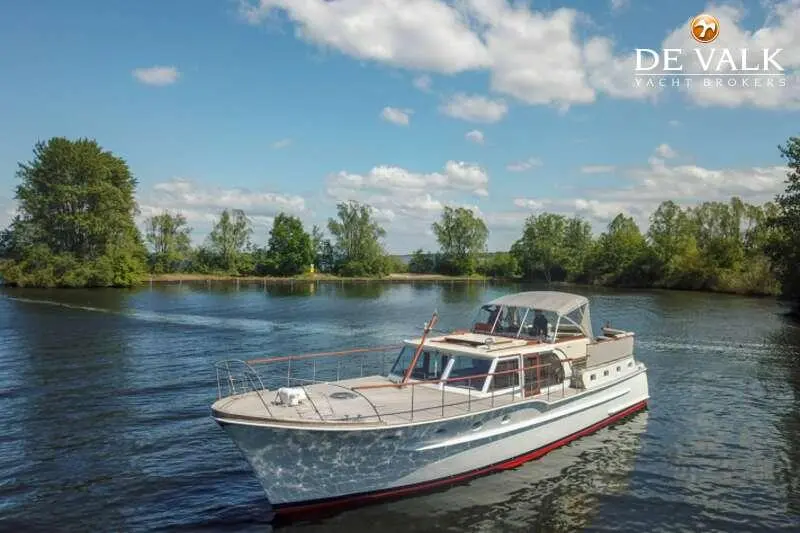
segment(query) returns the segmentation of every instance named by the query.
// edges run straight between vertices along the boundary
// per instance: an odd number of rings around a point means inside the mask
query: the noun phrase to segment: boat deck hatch
[[[359,397],[354,393],[350,392],[340,391],[341,392],[336,392],[329,394],[329,398],[336,399],[351,399]]]

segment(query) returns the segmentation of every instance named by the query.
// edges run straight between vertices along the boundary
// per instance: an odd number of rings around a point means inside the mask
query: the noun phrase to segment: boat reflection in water
[[[474,479],[467,483],[424,495],[408,497],[397,501],[340,512],[334,516],[310,516],[315,521],[282,526],[278,523],[279,531],[312,533],[362,531],[365,524],[369,524],[371,530],[382,533],[430,531],[446,524],[442,529],[450,531],[513,532],[573,532],[590,527],[601,510],[603,498],[626,493],[641,445],[641,437],[646,431],[649,412],[643,411],[589,436],[576,440],[536,461],[528,462],[517,468]]]

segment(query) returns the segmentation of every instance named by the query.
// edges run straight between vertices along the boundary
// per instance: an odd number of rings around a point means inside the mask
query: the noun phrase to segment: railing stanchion
[[[340,367],[341,359],[337,359],[337,371],[336,380],[337,382],[340,381]]]
[[[410,417],[412,422],[414,418],[414,408],[415,384],[411,383],[411,412]]]
[[[445,387],[444,382],[441,382],[440,385],[442,389],[442,396],[441,407],[442,417],[444,417],[445,407]]]
[[[312,383],[316,383],[316,359],[312,360]]]
[[[362,377],[363,379],[364,373],[364,356],[362,353],[361,358],[361,364],[360,377]]]
[[[471,412],[471,389],[472,391],[471,382],[471,377],[468,381],[468,411]]]
[[[291,385],[291,364],[292,360],[291,359],[288,361],[287,372],[287,387],[290,387]]]

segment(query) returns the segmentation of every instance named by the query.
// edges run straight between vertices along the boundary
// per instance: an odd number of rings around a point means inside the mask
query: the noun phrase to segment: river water
[[[271,531],[269,507],[253,475],[231,441],[209,418],[209,404],[217,397],[213,361],[392,343],[417,333],[436,307],[441,315],[441,329],[467,324],[477,306],[495,296],[532,287],[491,284],[299,284],[272,286],[199,283],[146,287],[134,290],[5,290],[0,301],[0,528],[5,531]],[[773,300],[684,292],[571,289],[590,297],[595,328],[606,322],[637,332],[637,357],[648,366],[651,397],[649,410],[512,471],[491,475],[436,493],[348,511],[319,521],[280,527],[281,531],[315,532],[398,531],[509,532],[556,531],[800,531],[800,330],[783,317],[784,309]]]

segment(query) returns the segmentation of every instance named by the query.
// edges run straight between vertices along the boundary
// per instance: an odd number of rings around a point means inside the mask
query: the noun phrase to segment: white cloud
[[[678,155],[674,149],[668,145],[663,143],[656,148],[656,153],[659,157],[667,159],[673,158]]]
[[[714,6],[712,11],[720,23],[719,37],[714,41],[714,48],[721,50],[727,48],[737,51],[746,48],[750,51],[749,65],[763,67],[762,49],[783,49],[775,58],[788,74],[800,67],[800,34],[797,30],[800,25],[800,0],[788,0],[767,6],[769,13],[763,26],[753,31],[743,29],[740,25],[746,14],[745,9],[729,5]],[[743,85],[745,78],[722,77],[720,86],[705,86],[700,78],[688,88],[684,84],[681,89],[695,103],[705,106],[737,107],[744,106],[773,109],[800,108],[800,84],[794,76],[787,77],[785,86],[779,86],[778,80],[761,78],[758,88],[753,78],[749,78],[748,88]],[[680,23],[663,42],[663,47],[693,49],[698,45],[692,38],[685,23]],[[697,56],[693,53],[683,58],[684,73],[704,73]],[[714,69],[720,56],[716,55],[710,69]],[[772,81],[773,87],[766,86]]]
[[[274,142],[271,146],[272,148],[277,150],[285,148],[291,145],[293,141],[289,138],[285,138]]]
[[[541,209],[546,205],[545,202],[533,199],[523,198],[516,198],[513,202],[515,206],[529,209],[533,210],[537,210]]]
[[[346,0],[331,2],[320,0],[262,0],[242,3],[242,13],[250,23],[258,23],[277,11],[283,12],[299,27],[298,36],[308,42],[335,49],[358,59],[371,60],[398,67],[427,70],[450,74],[489,66],[490,58],[483,43],[470,29],[457,10],[438,0]]]
[[[587,166],[582,166],[580,171],[585,174],[603,174],[613,172],[615,169],[615,167],[610,165],[589,165]]]
[[[492,100],[483,96],[475,95],[470,96],[463,93],[457,93],[450,98],[447,102],[440,107],[440,111],[446,115],[451,117],[473,122],[490,123],[496,122],[500,120],[507,114],[508,110],[507,104],[501,100]]]
[[[523,172],[542,165],[541,160],[532,157],[526,160],[517,162],[511,163],[506,166],[506,169],[511,172]]]
[[[16,201],[10,198],[0,196],[0,231],[4,230],[9,225],[16,214],[17,208]]]
[[[569,8],[541,11],[530,8],[527,2],[509,2],[505,0],[351,0],[252,0],[244,2],[242,12],[250,22],[257,23],[277,12],[285,13],[297,27],[297,35],[308,42],[355,57],[418,72],[415,86],[429,90],[428,72],[451,74],[469,71],[488,72],[491,91],[531,105],[553,105],[565,111],[572,105],[593,103],[599,93],[622,99],[657,100],[665,89],[635,83],[635,54],[615,53],[615,43],[606,35],[586,35],[597,28],[585,13]],[[707,9],[720,19],[722,31],[714,46],[759,50],[764,47],[781,48],[780,61],[789,70],[800,67],[800,0],[765,3],[770,14],[763,26],[752,31],[741,29],[744,9],[725,5],[709,5]],[[704,87],[702,83],[694,83],[691,89],[682,88],[696,104],[732,107],[746,105],[775,109],[800,107],[800,82],[789,81],[790,87]],[[677,23],[673,32],[654,48],[677,47],[692,49],[696,46],[687,28],[688,19]],[[496,121],[506,114],[507,108],[488,114],[478,112],[478,121]],[[630,3],[623,0],[611,0],[611,8],[618,11]],[[689,72],[699,72],[698,66],[689,66]]]
[[[534,12],[521,3],[513,6],[504,0],[469,0],[468,4],[472,15],[483,30],[483,36],[490,58],[491,90],[510,95],[527,104],[553,104],[563,107],[576,103],[589,103],[595,100],[594,90],[588,85],[581,44],[576,37],[575,24],[582,16],[574,9],[560,8],[547,13]]]
[[[738,196],[747,202],[757,204],[774,200],[775,195],[783,190],[786,171],[784,166],[712,169],[690,164],[668,164],[664,158],[650,157],[646,165],[624,169],[620,174],[626,178],[625,182],[616,187],[585,190],[576,198],[518,198],[513,201],[515,206],[532,210],[543,210],[571,215],[578,214],[594,222],[596,230],[603,230],[606,224],[619,213],[624,213],[635,218],[643,230],[649,223],[649,217],[663,200],[672,200],[683,206],[695,205],[704,201],[729,201],[731,197]],[[671,150],[667,145],[661,145],[655,151],[665,153]],[[599,169],[603,166],[583,168]]]
[[[630,5],[630,0],[610,0],[610,5],[612,12],[617,12],[626,9]]]
[[[366,175],[354,174],[342,171],[328,177],[328,193],[338,199],[346,199],[346,195],[354,192],[375,191],[392,194],[420,196],[431,190],[442,191],[457,191],[468,192],[478,196],[487,196],[489,178],[487,172],[479,166],[471,163],[452,161],[446,163],[442,172],[421,173],[410,171],[401,167],[385,165],[373,167]]]
[[[430,91],[432,84],[432,78],[428,75],[421,75],[414,78],[413,83],[414,87],[422,91],[426,92]]]
[[[484,144],[485,140],[484,134],[478,130],[471,130],[464,135],[466,139],[477,144]]]
[[[410,115],[414,111],[409,109],[400,109],[386,106],[383,109],[381,113],[381,118],[396,125],[407,126],[410,122]]]
[[[636,59],[635,52],[621,57],[614,56],[613,42],[605,37],[594,37],[587,42],[584,49],[584,54],[589,79],[592,87],[613,97],[624,99],[649,99],[653,101],[660,95],[660,89],[648,87],[646,83],[637,84],[635,75]]]
[[[196,237],[204,230],[208,230],[224,209],[242,209],[255,224],[266,226],[272,223],[273,217],[281,212],[285,212],[300,215],[306,212],[305,199],[300,196],[271,192],[261,192],[238,188],[225,188],[200,184],[186,178],[176,178],[155,184],[152,189],[138,199],[140,206],[140,220],[167,210],[181,212],[190,224],[200,231]]]
[[[181,75],[175,66],[154,66],[154,67],[133,69],[132,73],[133,77],[142,83],[155,86],[163,86],[172,84],[176,82]]]
[[[681,124],[681,122],[673,119],[674,120],[671,120],[667,123],[672,127],[679,127]]]
[[[479,198],[488,196],[489,177],[484,169],[475,164],[451,160],[446,163],[441,171],[425,173],[415,172],[401,167],[384,165],[375,167],[365,174],[356,174],[343,171],[328,176],[326,191],[329,197],[336,201],[356,200],[371,205],[381,217],[383,221],[392,224],[387,229],[390,240],[414,237],[410,246],[416,248],[429,239],[428,231],[432,222],[437,219],[445,205],[463,205],[462,197],[468,194]]]

